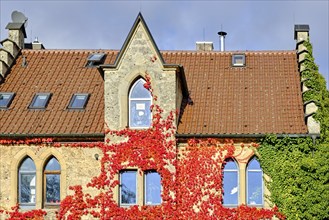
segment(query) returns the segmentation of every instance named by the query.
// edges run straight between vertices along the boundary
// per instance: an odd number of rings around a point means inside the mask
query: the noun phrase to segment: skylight
[[[95,54],[90,54],[87,59],[87,65],[85,66],[92,67],[96,66],[102,64],[103,64],[105,58],[105,54],[103,53],[93,53]]]
[[[80,93],[76,93],[75,95],[74,93],[70,101],[68,108],[71,109],[84,109],[86,105],[89,98],[89,94],[83,93],[84,94]]]
[[[236,66],[238,67],[245,66],[245,54],[233,54],[232,57],[232,66]]]
[[[31,109],[44,109],[46,108],[48,103],[50,99],[51,93],[37,93],[33,98],[33,99],[29,107]]]
[[[9,108],[10,105],[12,101],[15,94],[16,93],[0,92],[0,109],[5,109]]]

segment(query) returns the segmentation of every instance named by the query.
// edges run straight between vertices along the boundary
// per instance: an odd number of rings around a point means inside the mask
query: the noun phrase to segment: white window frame
[[[232,57],[232,66],[235,67],[244,67],[246,64],[246,58],[245,54],[233,54]],[[235,58],[238,58],[236,57],[241,57],[242,61],[242,63],[237,63],[235,62]]]
[[[264,179],[263,172],[261,168],[259,169],[250,169],[248,168],[250,163],[254,160],[256,160],[259,164],[260,166],[259,160],[258,162],[257,158],[253,157],[248,163],[246,169],[246,202],[247,206],[258,207],[263,207],[264,205]],[[260,204],[250,204],[248,203],[249,189],[249,179],[248,181],[249,176],[249,172],[261,172],[262,188],[261,187],[262,193],[262,197],[261,195],[262,201],[262,203]]]
[[[226,169],[225,171],[225,167],[224,165],[223,174],[223,190],[224,188],[224,172],[235,172],[237,176],[237,191],[238,189],[237,196],[237,204],[224,204],[224,194],[223,197],[223,206],[226,207],[235,207],[239,206],[240,198],[240,182],[239,167],[237,162],[232,158],[228,158],[226,161],[226,163],[230,162],[234,162],[236,169]]]
[[[129,128],[138,129],[147,129],[151,127],[149,125],[148,127],[144,126],[132,126],[131,123],[131,101],[150,101],[150,107],[152,104],[152,98],[151,93],[149,98],[131,98],[131,94],[135,87],[138,83],[140,81],[144,82],[143,83],[143,84],[147,82],[142,78],[138,78],[140,79],[136,80],[130,89],[129,93],[128,110],[128,122]],[[150,109],[150,113],[151,117],[149,120],[150,120],[150,124],[151,126],[152,120],[152,113]]]

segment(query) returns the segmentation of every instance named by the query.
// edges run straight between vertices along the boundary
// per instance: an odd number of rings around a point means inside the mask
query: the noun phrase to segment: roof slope
[[[162,55],[166,63],[179,64],[184,67],[188,86],[193,105],[187,105],[182,116],[178,129],[178,134],[247,134],[284,133],[295,134],[308,133],[304,120],[299,76],[295,51],[246,52],[246,67],[231,67],[231,52],[162,51]],[[9,74],[0,86],[0,92],[15,92],[16,95],[9,110],[0,110],[0,135],[23,134],[43,135],[48,134],[65,135],[77,134],[86,135],[103,133],[104,127],[104,81],[97,68],[91,68],[85,67],[88,55],[97,51],[85,50],[23,50]],[[27,109],[34,95],[39,92],[51,92],[52,96],[46,110],[33,110]],[[67,107],[73,93],[90,93],[91,95],[85,110],[68,110]],[[107,54],[105,64],[113,64],[119,51],[99,51]],[[22,56],[26,57],[27,67],[22,67]]]
[[[36,134],[34,135],[43,134],[96,134],[103,133],[104,129],[104,103],[103,99],[104,89],[103,81],[102,77],[96,68],[91,68],[85,67],[88,57],[93,51],[48,50],[23,50],[22,55],[18,58],[9,75],[6,77],[5,82],[0,85],[0,92],[15,92],[15,97],[8,110],[0,110],[0,134]],[[41,92],[50,92],[52,95],[46,110],[33,110],[28,108],[35,93]],[[67,107],[71,98],[74,93],[91,93],[85,110],[68,110]],[[117,52],[109,52],[105,62],[113,62]],[[27,67],[22,67],[22,63],[23,55],[26,59],[27,63]]]
[[[183,65],[185,72],[188,86],[193,105],[187,105],[182,116],[180,125],[178,127],[178,133],[183,134],[263,134],[267,133],[290,134],[298,134],[307,133],[307,128],[304,121],[303,105],[301,95],[300,80],[295,51],[280,51],[246,52],[246,67],[231,67],[231,60],[232,52],[183,52],[164,52],[163,57],[167,63],[175,63]]]

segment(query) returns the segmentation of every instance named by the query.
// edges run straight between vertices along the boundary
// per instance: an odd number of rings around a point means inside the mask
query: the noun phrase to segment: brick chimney
[[[8,38],[0,42],[3,47],[4,48],[0,48],[0,78],[4,78],[5,77],[7,72],[14,62],[14,61],[17,57],[21,49],[23,49],[24,45],[24,38],[26,38],[25,24],[27,20],[23,13],[16,11],[15,10],[12,14],[12,22],[8,23],[6,27],[7,30],[8,28]]]
[[[302,75],[303,71],[308,71],[304,63],[306,59],[306,55],[310,53],[303,43],[306,41],[309,41],[309,29],[310,31],[309,25],[305,24],[299,24],[294,26],[294,38],[296,41],[297,58],[298,60],[299,70]],[[317,112],[318,108],[315,102],[311,100],[304,103],[305,122],[306,122],[308,128],[308,132],[311,134],[319,134],[320,132],[320,123],[316,121],[313,117],[313,115]],[[305,84],[305,83],[308,79],[302,77],[301,80],[302,89],[302,93],[304,93],[310,90]]]

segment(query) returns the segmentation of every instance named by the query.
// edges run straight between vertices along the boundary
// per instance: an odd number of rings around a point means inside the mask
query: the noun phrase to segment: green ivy
[[[287,219],[329,219],[329,164],[328,160],[329,156],[329,94],[324,77],[318,71],[318,67],[315,63],[312,54],[312,46],[308,40],[302,43],[309,52],[305,57],[304,65],[305,69],[301,74],[305,84],[310,90],[303,94],[303,102],[314,101],[318,107],[318,111],[312,116],[321,124],[321,133],[314,143],[311,137],[306,137],[292,138],[288,137],[280,138],[274,135],[270,135],[262,140],[258,152],[260,156],[260,160],[264,173],[271,177],[271,181],[265,182],[271,194],[269,200],[279,207],[279,211],[286,215]]]

